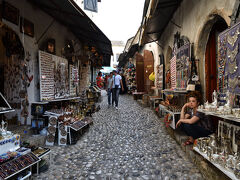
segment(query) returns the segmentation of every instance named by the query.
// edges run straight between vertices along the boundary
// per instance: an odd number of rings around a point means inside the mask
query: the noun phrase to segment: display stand
[[[152,104],[155,111],[156,106],[155,108],[156,104],[156,101],[158,101],[162,100],[162,98],[158,96],[150,96],[149,99],[151,103],[150,104],[152,108]]]
[[[176,97],[177,97],[178,100],[177,105],[179,108],[179,110],[174,111],[169,109],[169,108],[161,104],[159,106],[160,111],[163,111],[170,114],[173,118],[172,117],[172,121],[169,125],[171,128],[176,129],[176,124],[179,118],[181,113],[180,111],[180,107],[182,107],[184,105],[185,101],[185,97],[188,91],[184,89],[176,89],[174,90],[170,89],[166,89],[162,91],[164,92],[163,93],[167,96],[171,94]],[[171,106],[172,105],[168,106],[171,107]],[[174,103],[176,103],[175,101]]]
[[[46,156],[50,157],[49,158],[49,165],[51,165],[51,158],[52,160],[51,154],[51,150],[47,148],[44,148],[45,152],[40,154],[35,154],[35,152],[32,152],[41,160]],[[37,175],[39,175],[39,162],[41,161],[37,162]]]
[[[176,129],[176,122],[177,116],[181,114],[181,112],[173,112],[167,109],[168,108],[164,106],[160,104],[159,103],[159,108],[160,112],[164,111],[165,112],[171,114],[173,118],[171,124],[168,125],[174,129]]]
[[[40,161],[41,160],[37,157],[36,157],[32,152],[25,155],[20,156],[0,165],[0,178],[4,179],[8,179],[13,177],[23,171],[29,168],[30,168],[30,172],[32,172],[32,166]],[[25,176],[29,176],[29,174],[28,174]]]
[[[203,109],[199,109],[196,111],[203,113],[207,115],[210,115],[218,117],[229,121],[232,121],[240,123],[240,118],[238,118],[232,115],[223,115],[213,112],[208,111]]]
[[[9,113],[10,112],[14,112],[15,110],[11,108],[10,104],[9,104],[0,91],[0,114]]]
[[[239,180],[235,175],[235,174],[230,171],[226,169],[220,165],[211,161],[210,160],[208,156],[206,156],[208,155],[200,151],[197,147],[193,147],[193,150],[197,152],[198,153],[212,164],[217,168],[231,179],[234,180]]]

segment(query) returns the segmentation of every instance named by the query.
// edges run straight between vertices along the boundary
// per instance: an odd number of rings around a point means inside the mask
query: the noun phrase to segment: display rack
[[[231,179],[234,180],[239,180],[235,175],[235,174],[230,171],[226,169],[220,165],[211,161],[210,160],[208,156],[206,156],[208,155],[204,153],[199,150],[198,147],[193,147],[193,150],[200,154],[202,156],[211,163],[217,168]]]
[[[231,115],[224,115],[218,114],[214,112],[211,112],[206,110],[198,109],[197,111],[205,114],[208,115],[216,116],[217,117],[228,120],[240,123],[240,118],[236,118],[235,116]]]
[[[179,90],[175,89],[177,90],[168,89],[164,89],[163,92],[166,93],[187,93],[188,91],[184,89],[180,90],[179,88]]]
[[[159,107],[160,111],[164,111],[172,115],[173,118],[171,124],[168,125],[174,129],[176,129],[176,120],[175,116],[178,115],[182,114],[180,113],[182,112],[173,112],[167,109],[167,107],[160,104],[159,103]]]
[[[173,94],[174,97],[178,97],[176,98],[177,102],[173,101],[176,103],[174,106],[178,106],[179,108],[183,106],[185,103],[185,99],[186,95],[188,92],[187,90],[183,89],[164,89],[163,92],[166,96]],[[173,118],[171,124],[168,125],[174,129],[176,129],[176,123],[178,119],[177,115],[178,116],[180,116],[181,112],[180,111],[176,111],[176,112],[170,110],[165,106],[161,104],[159,105],[159,109],[164,111],[172,115]],[[170,105],[171,107],[171,104]]]
[[[14,176],[27,169],[30,168],[30,172],[32,166],[40,161],[41,160],[32,153],[28,153],[28,154],[20,156],[19,157],[9,161],[0,165],[0,171],[1,173],[0,178],[4,179],[8,179],[13,177]],[[25,157],[29,156],[33,157],[34,161],[33,161],[30,163],[29,161],[28,164],[24,167],[18,168],[20,167],[19,162],[23,167],[22,162],[23,160],[25,164],[27,161],[21,159]],[[11,172],[8,172],[7,170],[8,175],[6,175],[6,172],[1,172],[4,169],[5,165],[5,163],[7,167],[11,168]],[[12,172],[14,168],[15,172]],[[12,168],[10,167],[11,165],[12,167]],[[16,168],[17,166],[17,170]],[[16,165],[17,164],[19,165]]]
[[[35,155],[41,160],[42,160],[42,158],[48,155],[49,157],[49,163],[51,166],[51,150],[47,148],[44,148],[46,151],[43,153],[39,155]],[[41,161],[37,162],[37,175],[39,175],[39,162]]]
[[[12,109],[10,105],[4,97],[0,91],[0,97],[1,101],[0,106],[0,114],[8,113],[13,112],[16,110]],[[2,106],[4,107],[1,107]]]

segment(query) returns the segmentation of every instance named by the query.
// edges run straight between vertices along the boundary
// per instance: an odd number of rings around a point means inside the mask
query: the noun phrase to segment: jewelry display
[[[228,64],[228,69],[227,73],[228,73],[232,74],[236,72],[238,68],[237,64],[237,60],[236,57],[238,53],[238,44],[235,49],[232,51],[228,48],[227,52]]]
[[[238,77],[236,77],[232,79],[231,79],[229,75],[228,80],[228,87],[232,89],[233,90],[239,85],[239,81]]]
[[[229,33],[228,32],[227,39],[228,44],[230,44],[233,48],[235,44],[238,39],[238,37],[240,33],[238,29],[238,27],[234,33],[233,31]]]
[[[14,159],[0,165],[0,177],[4,179],[7,178],[13,174],[17,172],[26,167],[36,163],[41,160],[32,153],[29,153],[25,155],[22,155]]]

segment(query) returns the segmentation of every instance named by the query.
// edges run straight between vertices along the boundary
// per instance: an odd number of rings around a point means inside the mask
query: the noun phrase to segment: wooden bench
[[[145,93],[146,95],[146,92],[134,92],[132,93],[134,100],[141,99],[142,99],[142,97]]]

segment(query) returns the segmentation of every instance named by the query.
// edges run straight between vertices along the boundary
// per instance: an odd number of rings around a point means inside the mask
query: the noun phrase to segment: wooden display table
[[[145,94],[147,93],[145,92],[133,92],[132,94],[134,98],[134,100],[141,99],[143,98],[141,97]]]

